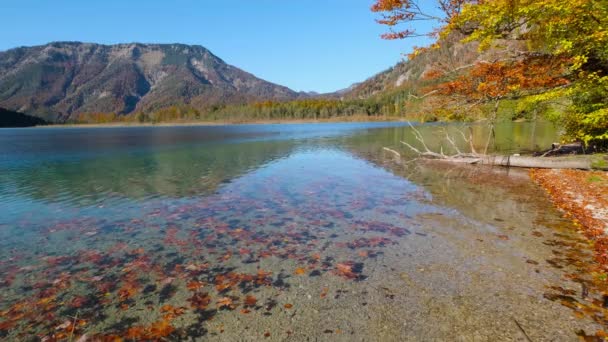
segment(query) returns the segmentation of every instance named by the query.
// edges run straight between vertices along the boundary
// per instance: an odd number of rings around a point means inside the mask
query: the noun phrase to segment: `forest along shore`
[[[608,272],[608,172],[600,171],[586,171],[565,169],[561,170],[553,169],[534,169],[529,172],[532,179],[547,191],[553,203],[563,211],[567,217],[573,220],[582,233],[594,243],[595,257],[600,264],[604,272]]]
[[[337,117],[325,119],[277,119],[259,120],[255,119],[247,120],[226,120],[204,121],[184,121],[164,122],[152,123],[148,122],[144,123],[130,122],[82,123],[53,124],[45,126],[35,126],[39,128],[84,128],[99,127],[103,128],[128,127],[168,127],[191,126],[214,126],[237,125],[243,125],[294,124],[317,123],[354,123],[377,122],[408,122],[404,118],[398,117],[370,116],[362,115],[360,116]]]

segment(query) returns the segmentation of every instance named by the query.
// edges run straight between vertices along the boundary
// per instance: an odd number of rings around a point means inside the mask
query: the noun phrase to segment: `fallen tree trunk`
[[[473,145],[473,141],[471,136],[467,139],[464,133],[461,132],[464,141],[470,143],[471,153],[462,152],[454,140],[446,132],[446,139],[457,153],[453,155],[445,155],[442,148],[439,153],[429,149],[424,140],[422,135],[411,123],[410,126],[414,133],[415,138],[420,142],[424,149],[423,151],[402,140],[401,143],[420,156],[426,159],[454,163],[476,164],[483,165],[513,167],[549,169],[572,169],[608,171],[608,154],[570,155],[555,156],[547,157],[551,153],[555,153],[575,147],[574,144],[559,146],[552,146],[552,149],[544,153],[540,156],[502,155],[495,156],[477,153]],[[384,150],[391,152],[397,157],[401,159],[401,155],[396,151],[384,146]]]
[[[495,166],[550,169],[568,169],[597,170],[608,171],[608,155],[603,154],[587,155],[575,155],[552,157],[540,157],[515,155],[501,156],[484,155],[475,153],[461,153],[454,155],[447,155],[430,151],[423,152],[416,149],[407,143],[403,143],[424,159],[445,162]],[[390,152],[400,159],[402,154],[392,149],[384,147],[384,150]]]
[[[556,157],[539,157],[512,155],[513,156],[500,156],[480,155],[478,156],[468,156],[464,157],[456,156],[447,156],[444,158],[432,158],[434,159],[448,162],[510,167],[537,168],[562,169],[608,170],[608,160],[605,156],[583,155]]]

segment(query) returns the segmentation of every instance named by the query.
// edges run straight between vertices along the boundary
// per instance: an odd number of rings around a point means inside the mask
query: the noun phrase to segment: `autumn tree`
[[[502,39],[508,38],[527,41],[529,46],[528,55],[555,57],[568,61],[567,66],[570,72],[571,85],[565,92],[561,89],[538,95],[537,98],[544,99],[564,96],[570,99],[572,104],[559,119],[564,125],[568,136],[588,143],[608,145],[608,0],[571,0],[566,2],[559,0],[496,0],[464,5],[457,18],[449,23],[446,32],[468,23],[475,23],[475,28],[467,39],[469,41],[479,41],[482,50],[498,45]]]
[[[377,22],[389,27],[389,32],[382,35],[383,39],[399,39],[422,36],[428,36],[435,37],[440,30],[441,26],[451,23],[460,13],[465,4],[476,2],[471,0],[437,0],[431,8],[421,5],[424,1],[410,0],[376,0],[371,9],[373,12],[380,13],[381,17]],[[423,32],[412,26],[415,23],[425,21],[440,25],[431,31]],[[429,2],[425,2],[427,6]]]
[[[469,97],[469,102],[482,101],[481,97],[488,99],[488,89],[500,90],[492,98],[503,98],[537,85],[530,83],[535,77],[512,77],[497,83],[497,78],[502,78],[503,67],[516,68],[515,73],[522,71],[521,58],[532,57],[541,63],[530,64],[528,70],[537,70],[539,75],[548,70],[546,64],[557,68],[551,72],[561,74],[564,70],[564,63],[552,64],[554,60],[565,61],[569,85],[565,90],[561,81],[551,86],[552,80],[540,86],[541,92],[533,92],[529,100],[535,104],[561,97],[571,100],[571,105],[559,118],[565,127],[569,137],[589,143],[608,144],[608,0],[549,0],[437,1],[440,15],[436,15],[424,10],[418,1],[402,0],[377,0],[371,10],[382,14],[379,23],[389,26],[390,32],[382,36],[387,39],[399,39],[422,35],[412,25],[420,21],[434,21],[442,27],[438,37],[444,38],[455,31],[463,32],[463,28],[467,28],[465,42],[478,42],[481,50],[504,48],[506,41],[524,41],[526,48],[512,54],[504,54],[505,61],[492,61],[471,68],[472,74],[459,79],[461,87],[456,87],[457,83],[444,84],[441,88],[443,94],[452,91],[451,95]],[[489,83],[478,76],[486,70]],[[411,27],[402,28],[404,24]]]
[[[468,111],[475,107],[491,104],[491,108],[489,112],[490,134],[486,144],[485,153],[488,149],[489,144],[494,133],[494,123],[497,117],[500,101],[504,99],[515,99],[545,92],[549,90],[568,85],[569,81],[566,77],[566,71],[563,65],[564,61],[558,58],[533,57],[529,56],[518,60],[509,60],[490,62],[479,62],[463,73],[451,80],[429,87],[430,91],[435,91],[440,95],[452,100],[450,105],[461,107]]]

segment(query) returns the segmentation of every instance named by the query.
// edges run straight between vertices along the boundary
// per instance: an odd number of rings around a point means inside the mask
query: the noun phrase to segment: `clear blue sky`
[[[365,79],[393,65],[403,58],[402,54],[410,51],[412,45],[424,45],[425,41],[383,41],[378,37],[386,29],[374,22],[376,16],[369,9],[374,0],[146,0],[0,0],[0,10],[3,28],[0,32],[0,51],[19,46],[41,45],[51,41],[82,41],[108,44],[125,42],[198,44],[204,46],[229,63],[270,81],[298,90],[325,92],[338,90]]]

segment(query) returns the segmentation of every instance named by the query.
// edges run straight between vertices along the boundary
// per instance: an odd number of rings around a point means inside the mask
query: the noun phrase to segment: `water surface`
[[[578,296],[591,264],[587,245],[522,172],[493,169],[456,168],[409,161],[412,156],[399,141],[417,143],[410,127],[402,123],[358,124],[256,125],[205,127],[159,127],[0,130],[0,324],[0,336],[8,340],[46,340],[108,339],[119,336],[134,340],[359,340],[364,341],[456,339],[468,340],[570,340],[583,333],[594,333],[605,324],[599,296],[592,287],[587,299]],[[532,150],[550,145],[557,133],[550,125],[508,124],[498,127],[494,150],[501,152]],[[418,128],[431,148],[455,149],[444,140],[444,135],[473,137],[473,145],[481,150],[488,132],[480,126],[467,127],[431,125]],[[383,146],[401,151],[405,160],[384,151]],[[470,148],[463,138],[457,142],[460,149]]]

